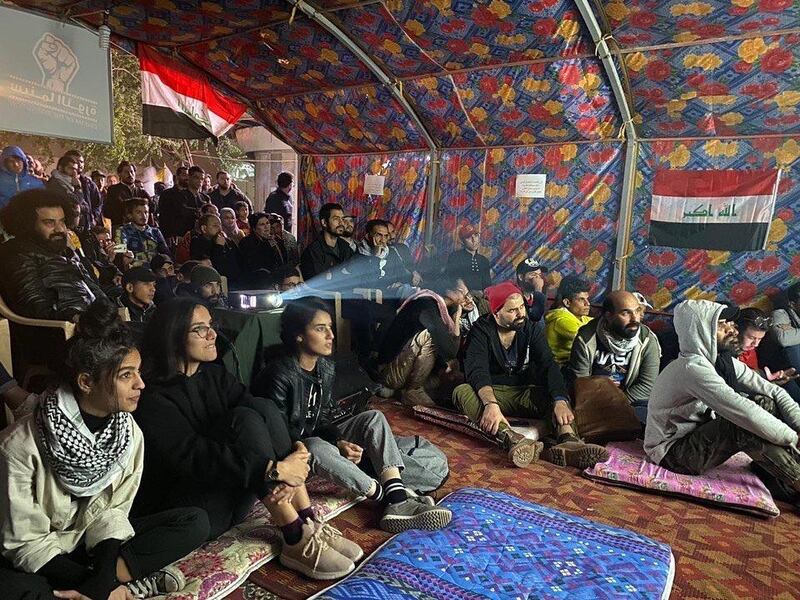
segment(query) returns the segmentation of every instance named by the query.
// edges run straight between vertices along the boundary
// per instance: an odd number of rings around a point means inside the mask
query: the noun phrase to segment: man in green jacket
[[[607,376],[625,393],[639,418],[644,423],[646,419],[648,399],[659,370],[661,351],[656,335],[641,321],[644,310],[640,302],[632,293],[620,290],[612,292],[604,299],[602,316],[584,325],[579,329],[572,346],[569,364],[570,375],[575,378],[594,376]]]

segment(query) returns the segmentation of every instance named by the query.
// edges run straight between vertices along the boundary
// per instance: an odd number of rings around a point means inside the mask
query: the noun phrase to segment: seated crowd
[[[136,166],[124,160],[117,170],[118,182],[102,190],[104,175],[86,177],[80,152],[66,153],[45,185],[19,148],[5,148],[0,176],[2,300],[19,316],[75,322],[75,335],[60,345],[39,331],[13,332],[21,353],[44,355],[59,381],[39,395],[28,393],[0,366],[0,397],[18,420],[0,434],[0,587],[8,600],[145,598],[182,589],[185,580],[173,562],[242,521],[256,502],[263,504],[282,533],[281,564],[314,579],[337,579],[353,571],[364,551],[315,513],[305,482],[314,474],[372,502],[380,528],[390,532],[446,527],[452,512],[410,489],[398,443],[382,411],[373,409],[342,416],[335,390],[333,292],[343,295],[343,314],[352,324],[357,356],[377,385],[377,395],[409,405],[456,409],[518,468],[541,459],[558,466],[584,469],[609,458],[605,447],[581,439],[581,390],[587,380],[599,381],[639,421],[648,459],[677,473],[702,474],[743,450],[770,488],[791,502],[800,500],[800,386],[800,283],[788,287],[785,305],[772,312],[701,300],[681,301],[673,313],[680,354],[661,371],[662,351],[658,336],[643,321],[646,303],[639,294],[615,289],[592,309],[593,285],[574,274],[551,273],[534,255],[514,265],[514,281],[493,282],[491,263],[481,254],[479,229],[465,224],[455,233],[461,245],[443,264],[420,260],[397,238],[397,223],[374,218],[363,223],[363,239],[356,239],[357,217],[332,202],[319,210],[320,234],[301,251],[291,230],[291,175],[283,173],[260,213],[222,170],[213,189],[200,167],[178,168],[176,184],[152,198],[135,182]],[[280,319],[281,352],[261,366],[249,389],[220,362],[215,314],[229,309],[225,290],[274,289],[286,299]],[[6,172],[16,174],[17,189],[8,191]],[[548,282],[557,284],[548,309]]]

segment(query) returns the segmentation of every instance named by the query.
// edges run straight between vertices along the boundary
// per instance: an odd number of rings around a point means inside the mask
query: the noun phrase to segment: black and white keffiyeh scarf
[[[641,344],[638,331],[635,337],[629,339],[616,337],[610,331],[608,322],[604,317],[600,317],[598,323],[596,333],[601,342],[613,353],[621,356],[625,356]]]
[[[105,427],[96,433],[92,433],[83,421],[78,404],[72,393],[61,387],[45,393],[40,400],[35,416],[40,445],[46,461],[59,481],[70,494],[77,497],[90,497],[98,494],[117,478],[131,458],[132,444],[132,419],[130,413],[120,412],[112,414]]]

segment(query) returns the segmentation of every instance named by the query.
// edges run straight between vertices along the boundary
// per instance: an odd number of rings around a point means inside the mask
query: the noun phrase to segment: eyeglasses
[[[208,339],[211,331],[214,331],[216,334],[217,324],[213,323],[207,326],[205,325],[200,325],[193,328],[189,330],[189,333],[193,334],[198,337]]]

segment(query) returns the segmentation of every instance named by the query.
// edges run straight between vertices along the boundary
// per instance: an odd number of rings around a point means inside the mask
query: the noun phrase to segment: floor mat
[[[609,452],[608,460],[584,471],[584,476],[604,484],[626,486],[646,492],[679,496],[710,504],[716,507],[739,510],[763,517],[778,517],[780,513],[768,489],[750,468],[752,461],[746,454],[740,452],[721,465],[700,476],[685,475],[676,473],[652,463],[646,457],[641,440],[610,443],[606,446]]]
[[[315,597],[326,600],[364,598],[409,600],[421,597],[438,600],[454,598],[493,598],[508,600],[533,596],[545,600],[625,598],[648,600],[668,597],[673,575],[674,562],[669,547],[628,530],[602,524],[529,502],[501,492],[465,487],[441,501],[453,511],[453,520],[446,528],[436,531],[411,530],[394,537],[347,578]]]
[[[397,405],[384,403],[377,405],[384,411],[396,435],[421,434],[444,450],[450,461],[451,476],[437,498],[462,487],[479,487],[506,492],[527,500],[596,521],[632,530],[670,546],[676,562],[676,572],[671,599],[714,600],[795,600],[800,586],[800,573],[795,566],[800,563],[800,517],[791,506],[778,502],[783,514],[779,518],[766,521],[727,511],[714,510],[682,499],[655,495],[594,483],[582,477],[576,469],[559,468],[541,461],[526,469],[513,468],[495,447],[464,435],[424,424]],[[363,502],[330,522],[360,544],[368,556],[390,536],[376,529],[378,517],[374,503]],[[251,581],[282,598],[306,598],[327,586],[310,581],[288,571],[272,561],[251,574]]]

